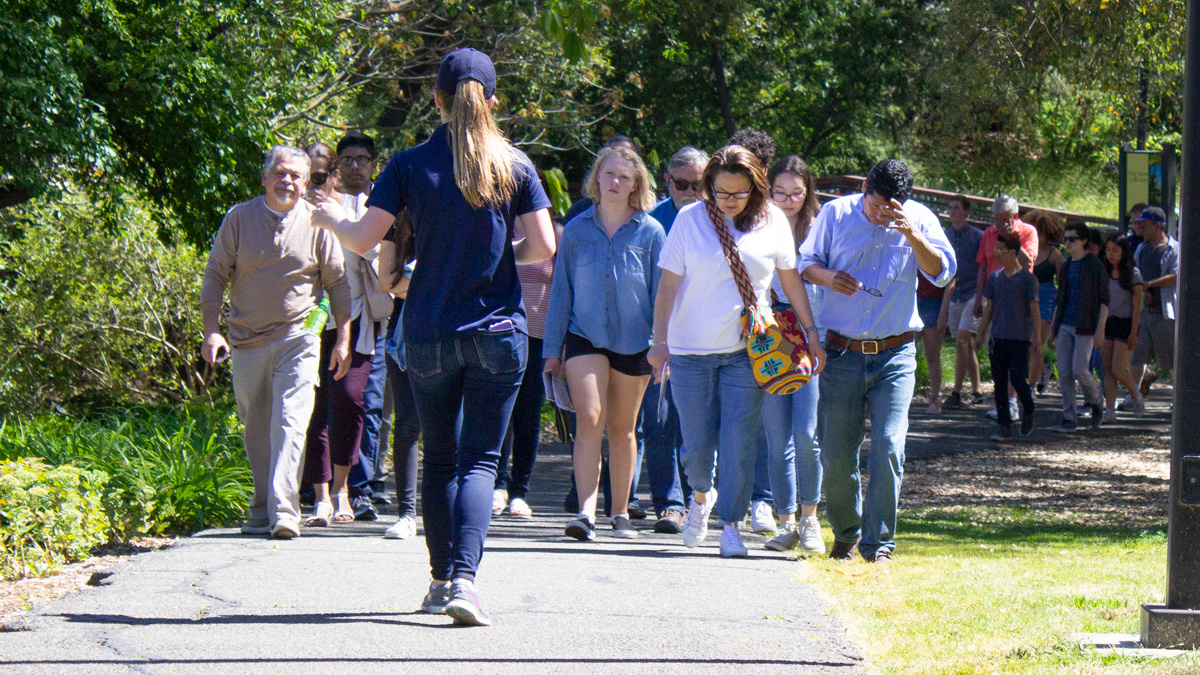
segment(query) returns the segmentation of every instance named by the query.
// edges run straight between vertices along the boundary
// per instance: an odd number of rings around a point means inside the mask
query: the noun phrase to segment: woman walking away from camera
[[[748,510],[753,485],[757,438],[764,392],[757,384],[745,345],[743,315],[768,308],[771,278],[777,273],[783,292],[808,336],[808,350],[814,361],[814,375],[824,367],[824,351],[819,342],[804,286],[796,269],[796,245],[784,213],[769,203],[769,190],[762,167],[752,153],[739,146],[725,146],[710,159],[703,174],[705,200],[684,207],[677,216],[659,259],[662,273],[655,302],[654,339],[648,358],[658,379],[668,375],[679,414],[685,449],[682,461],[692,494],[682,534],[684,545],[695,548],[706,536],[709,514],[715,506],[724,527],[719,548],[723,557],[745,557],[748,553],[738,529]],[[745,307],[732,268],[736,265],[747,280],[755,296],[757,307]],[[741,260],[727,258],[721,239],[728,234]],[[719,498],[713,487],[718,462],[722,484]],[[719,232],[708,212],[715,208],[725,235]]]
[[[779,528],[775,536],[764,544],[767,549],[783,551],[799,547],[806,551],[823,553],[825,548],[816,511],[820,496],[822,472],[819,448],[815,439],[819,393],[818,376],[814,375],[808,384],[790,395],[765,394],[762,406],[762,417],[768,448],[768,469],[774,503],[779,519]],[[800,156],[790,155],[777,160],[767,173],[771,201],[785,214],[796,248],[806,239],[811,223],[819,208],[815,187],[809,166]],[[818,314],[824,295],[824,287],[803,283],[812,315]],[[776,273],[772,281],[772,291],[777,302],[776,309],[787,309],[784,290]],[[799,501],[800,521],[797,525],[797,501]]]
[[[474,583],[490,521],[496,465],[527,358],[526,322],[515,264],[544,260],[554,254],[555,242],[546,197],[530,161],[503,138],[491,112],[495,102],[495,69],[487,55],[467,47],[448,53],[439,66],[433,98],[443,122],[424,143],[394,156],[380,175],[369,198],[367,214],[358,222],[348,222],[339,205],[324,201],[315,222],[334,231],[345,246],[360,253],[380,241],[402,209],[409,208],[415,243],[415,266],[402,314],[403,334],[408,372],[423,438],[422,514],[433,580],[421,607],[426,612],[449,615],[460,625],[488,625],[492,622],[481,606]],[[526,237],[513,243],[514,224],[519,219]]]
[[[1037,231],[1039,250],[1032,270],[1039,283],[1039,334],[1043,338],[1031,346],[1029,361],[1029,384],[1035,386],[1039,394],[1044,392],[1050,377],[1050,368],[1044,357],[1044,346],[1049,344],[1052,337],[1051,325],[1055,313],[1057,290],[1055,281],[1059,270],[1066,259],[1060,248],[1063,236],[1063,222],[1051,214],[1041,211],[1036,211],[1028,215],[1029,221]]]
[[[637,415],[652,371],[646,357],[653,325],[653,302],[660,273],[656,265],[666,236],[660,224],[646,213],[655,203],[648,172],[637,152],[616,145],[602,150],[588,175],[584,189],[595,204],[565,225],[562,247],[556,261],[542,355],[546,359],[544,368],[558,377],[564,370],[577,416],[573,461],[580,511],[566,526],[565,534],[581,541],[593,541],[603,435],[608,430],[613,537],[632,538],[637,535],[627,512],[637,453],[635,434]]]
[[[1132,376],[1130,366],[1132,351],[1136,348],[1145,286],[1139,271],[1134,265],[1133,256],[1127,238],[1118,232],[1108,239],[1104,249],[1103,261],[1108,272],[1109,293],[1110,297],[1109,311],[1100,347],[1105,373],[1104,389],[1107,406],[1103,421],[1109,423],[1116,421],[1116,398],[1119,384],[1124,386],[1133,398],[1135,416],[1142,417],[1146,411],[1144,401]]]

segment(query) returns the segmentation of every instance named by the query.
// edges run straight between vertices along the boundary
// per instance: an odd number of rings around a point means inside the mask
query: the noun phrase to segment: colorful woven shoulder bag
[[[784,395],[794,393],[811,380],[813,365],[807,350],[807,337],[791,308],[772,313],[771,309],[761,307],[757,300],[740,254],[722,216],[713,202],[706,201],[707,214],[716,229],[744,305],[743,315],[746,347],[758,386],[768,393]]]

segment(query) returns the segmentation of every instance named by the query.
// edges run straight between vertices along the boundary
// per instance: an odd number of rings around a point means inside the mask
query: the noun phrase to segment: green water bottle
[[[303,323],[303,330],[320,336],[326,325],[330,311],[330,305],[327,297],[323,297],[317,306],[310,310]]]

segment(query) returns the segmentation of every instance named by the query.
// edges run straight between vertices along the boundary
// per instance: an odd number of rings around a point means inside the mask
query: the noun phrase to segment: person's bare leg
[[[923,343],[928,370],[930,390],[927,413],[939,413],[942,409],[940,396],[942,381],[941,346],[944,339],[944,330],[926,327],[922,332]]]
[[[956,335],[955,344],[956,352],[954,392],[961,394],[963,382],[969,376],[969,355],[973,353],[972,334],[964,330],[959,330]],[[977,380],[977,373],[974,378]]]
[[[977,350],[978,341],[976,337],[973,333],[966,333],[969,337],[970,341],[966,356],[967,376],[972,386],[972,393],[977,399],[982,397],[982,384],[980,378],[980,367]]]
[[[629,495],[636,466],[637,453],[635,431],[638,412],[641,406],[642,398],[649,381],[649,376],[630,376],[611,369],[608,373],[609,380],[607,394],[607,426],[609,446],[609,461],[612,497],[613,501],[612,515],[627,515]]]
[[[1115,404],[1117,394],[1118,380],[1114,359],[1116,342],[1108,339],[1103,339],[1099,345],[1103,365],[1105,370],[1104,391],[1106,406],[1107,410],[1115,413],[1116,409]],[[1128,375],[1128,369],[1126,365],[1126,378]]]
[[[1126,343],[1122,341],[1112,341],[1112,367],[1106,362],[1106,374],[1114,373],[1113,399],[1109,400],[1110,410],[1115,410],[1113,403],[1116,393],[1116,386],[1118,382],[1130,392],[1134,400],[1139,399],[1138,383],[1132,377],[1130,365],[1131,351]]]
[[[605,356],[598,354],[587,354],[573,357],[565,362],[564,366],[572,401],[576,410],[576,431],[573,455],[573,465],[580,512],[595,518],[602,452],[602,442],[607,413],[604,402],[609,382],[609,363]],[[627,502],[617,501],[621,505]]]

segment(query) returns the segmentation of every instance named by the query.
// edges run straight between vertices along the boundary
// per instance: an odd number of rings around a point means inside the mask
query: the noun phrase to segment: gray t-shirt
[[[952,300],[956,302],[963,302],[974,297],[976,291],[978,267],[977,254],[984,232],[973,226],[967,225],[960,232],[952,227],[945,230],[947,238],[954,250],[957,263],[955,289]]]
[[[1039,285],[1036,277],[1029,270],[1022,269],[1010,277],[1001,269],[991,275],[984,291],[984,297],[992,302],[993,308],[991,335],[993,339],[1028,341],[1032,340],[1033,317],[1031,313],[1029,303],[1039,299]]]
[[[1110,299],[1109,306],[1109,317],[1131,318],[1133,313],[1133,300],[1132,293],[1121,287],[1118,279],[1109,277],[1109,286]],[[1143,279],[1138,269],[1134,268],[1132,272],[1132,286],[1144,285]]]

